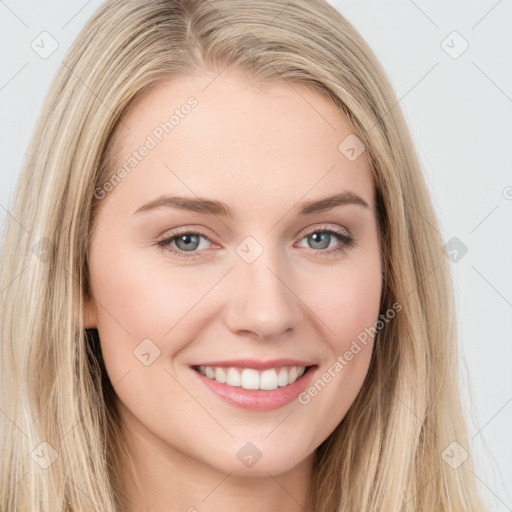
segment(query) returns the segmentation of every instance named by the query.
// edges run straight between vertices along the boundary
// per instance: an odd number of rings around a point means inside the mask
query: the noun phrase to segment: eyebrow
[[[174,196],[161,196],[138,208],[134,213],[145,212],[163,207],[170,207],[199,213],[232,218],[236,215],[234,211],[228,204],[216,200],[204,198],[194,198]],[[365,208],[370,208],[367,202],[357,194],[349,191],[345,191],[340,193],[315,200],[305,201],[298,204],[295,209],[299,215],[306,215],[332,209],[338,206],[350,204],[360,205]]]

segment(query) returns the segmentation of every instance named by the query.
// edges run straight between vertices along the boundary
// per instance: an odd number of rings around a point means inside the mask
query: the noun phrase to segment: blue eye
[[[334,254],[347,250],[355,245],[355,240],[350,236],[342,232],[331,228],[321,229],[317,228],[312,229],[303,236],[300,241],[307,239],[311,249],[320,249],[312,251],[315,257],[328,257]],[[213,244],[211,239],[202,232],[182,230],[158,242],[158,245],[170,253],[179,257],[186,258],[199,257],[201,250],[208,247],[201,247],[201,238]],[[340,242],[334,248],[328,248],[333,240]]]
[[[211,240],[205,235],[199,232],[189,231],[182,231],[157,243],[166,250],[180,257],[188,258],[197,256],[194,254],[200,246],[200,239],[203,238],[211,242]],[[171,246],[174,242],[177,247]],[[193,254],[186,254],[191,253]]]
[[[343,252],[349,249],[355,245],[355,240],[350,236],[332,228],[320,229],[316,226],[315,228],[306,233],[303,239],[308,239],[309,243],[313,243],[313,248],[322,249],[319,251],[314,251],[314,257],[328,257],[336,253]],[[339,241],[340,243],[333,248],[326,250],[325,249],[329,248],[330,242],[334,239]]]

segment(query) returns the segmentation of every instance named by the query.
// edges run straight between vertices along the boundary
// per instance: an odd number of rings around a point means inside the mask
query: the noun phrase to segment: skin
[[[364,329],[376,325],[381,291],[381,266],[372,177],[366,153],[350,162],[337,147],[354,129],[329,99],[306,87],[279,82],[256,88],[238,73],[225,72],[218,76],[206,73],[163,83],[140,98],[129,112],[112,142],[121,163],[143,144],[149,133],[193,95],[199,104],[100,201],[89,256],[91,295],[84,310],[85,326],[98,328],[107,372],[117,394],[123,431],[137,474],[138,488],[126,464],[121,468],[127,497],[127,511],[304,511],[315,450],[339,424],[360,390],[369,366],[374,338],[305,406],[294,400],[278,410],[260,412],[238,408],[221,400],[204,386],[189,366],[207,361],[249,357],[264,360],[286,357],[308,360],[318,365],[315,380],[321,378]],[[234,218],[164,207],[133,214],[138,208],[163,194],[210,198],[227,203],[235,212]],[[349,190],[364,199],[370,208],[351,203],[301,217],[296,212],[298,203]],[[190,244],[196,256],[186,259],[172,254],[157,242],[176,234],[176,228],[198,229],[208,237]],[[322,243],[305,233],[307,227],[318,233],[327,228],[338,229],[354,238],[355,246],[318,258],[318,254],[343,245],[333,234]],[[250,235],[264,250],[250,265],[235,250]],[[133,353],[146,338],[160,349],[160,355],[147,367]],[[236,453],[250,441],[263,455],[251,468],[241,463]],[[187,252],[177,238],[170,245],[177,251]]]

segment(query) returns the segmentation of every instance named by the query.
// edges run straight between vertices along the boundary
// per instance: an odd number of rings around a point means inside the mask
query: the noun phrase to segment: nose
[[[301,301],[294,289],[293,273],[290,266],[281,258],[277,255],[275,250],[265,249],[261,255],[253,262],[249,263],[235,254],[235,268],[230,272],[229,289],[226,294],[228,298],[225,305],[224,315],[228,328],[233,332],[238,334],[255,336],[266,339],[275,339],[289,331],[296,330],[301,318]]]

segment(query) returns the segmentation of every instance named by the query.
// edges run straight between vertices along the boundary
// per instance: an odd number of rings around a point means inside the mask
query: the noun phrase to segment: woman
[[[12,208],[12,218],[22,219],[29,232],[12,219],[7,227],[2,262],[2,410],[9,420],[2,423],[1,510],[153,510],[424,511],[482,510],[473,477],[457,385],[455,316],[448,269],[435,217],[411,139],[388,80],[365,41],[337,11],[324,1],[213,0],[209,1],[111,0],[104,4],[79,35],[52,85],[34,136]]]

